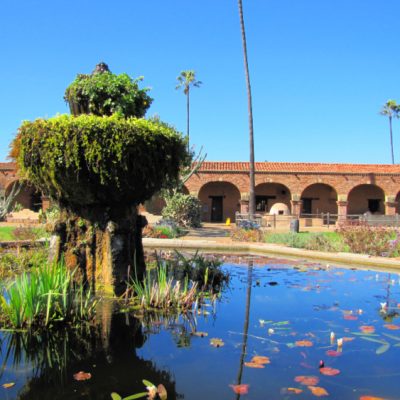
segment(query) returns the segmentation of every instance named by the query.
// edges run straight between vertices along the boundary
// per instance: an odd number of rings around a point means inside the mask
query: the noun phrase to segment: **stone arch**
[[[182,193],[187,195],[190,194],[189,189],[184,185],[183,184],[181,191]]]
[[[209,182],[203,185],[200,189],[198,197],[202,205],[202,220],[205,222],[224,222],[228,218],[230,218],[232,222],[235,221],[235,213],[240,211],[240,199],[241,195],[239,189],[232,183],[224,181],[212,181],[214,182]]]
[[[291,211],[291,193],[288,187],[280,183],[270,182],[272,183],[262,183],[258,184],[255,188],[256,202],[256,212],[260,213],[266,212],[268,213],[273,205],[277,203],[282,203],[286,205]]]
[[[42,207],[42,193],[35,188],[34,186],[24,182],[20,182],[19,180],[14,180],[7,185],[5,189],[5,197],[8,197],[10,194],[14,185],[18,184],[22,185],[20,190],[13,202],[12,206],[18,203],[25,209],[29,209],[33,211],[38,212]]]
[[[323,213],[338,214],[338,208],[337,204],[338,196],[337,192],[333,186],[323,183],[315,183],[306,187],[303,191],[301,195],[302,205],[302,214],[318,214]]]
[[[396,214],[400,214],[400,191],[399,191],[396,196],[395,199],[395,210]]]
[[[382,188],[376,185],[372,184],[362,184],[356,186],[352,188],[348,194],[348,214],[363,214],[367,212],[374,214],[385,214],[385,194]]]

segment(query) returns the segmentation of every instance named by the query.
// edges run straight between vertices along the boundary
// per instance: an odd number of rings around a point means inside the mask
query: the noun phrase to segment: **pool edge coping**
[[[149,238],[143,238],[143,245],[145,249],[168,249],[209,251],[209,250],[226,253],[226,252],[235,253],[248,253],[260,255],[280,255],[316,260],[340,263],[348,265],[361,265],[365,267],[375,267],[395,269],[400,270],[400,260],[352,253],[332,253],[294,248],[274,244],[236,243],[220,243],[204,240],[157,239]]]

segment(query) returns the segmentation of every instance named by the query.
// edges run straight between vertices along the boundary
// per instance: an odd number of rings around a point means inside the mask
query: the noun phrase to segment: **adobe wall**
[[[346,173],[316,173],[256,172],[255,180],[256,186],[256,195],[270,195],[275,192],[279,184],[287,188],[287,194],[276,194],[277,199],[269,201],[269,206],[279,201],[286,204],[290,201],[292,214],[300,214],[302,207],[302,198],[313,198],[312,205],[312,213],[322,212],[342,215],[351,214],[362,214],[368,211],[368,199],[379,199],[380,201],[378,213],[391,215],[396,213],[400,208],[399,204],[400,194],[400,174]],[[193,175],[185,184],[192,195],[198,196],[204,186],[213,181],[216,189],[219,183],[227,182],[235,186],[239,192],[242,200],[248,199],[249,185],[249,174],[245,172],[207,171],[199,171],[197,175]],[[203,196],[199,199],[205,204],[205,209],[209,208],[209,204]],[[206,214],[203,219],[209,222],[210,215]],[[354,189],[361,185],[365,185],[360,190]],[[241,209],[244,213],[246,208]],[[207,195],[212,196],[213,192]]]

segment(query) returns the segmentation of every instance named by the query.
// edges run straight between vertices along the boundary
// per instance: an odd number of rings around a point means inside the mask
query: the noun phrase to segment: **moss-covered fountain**
[[[60,219],[54,226],[51,247],[52,257],[58,260],[63,258],[70,269],[79,268],[77,276],[93,287],[112,288],[116,295],[123,294],[128,276],[142,277],[145,269],[141,231],[146,222],[138,213],[137,207],[159,190],[167,181],[177,179],[180,165],[187,155],[185,142],[177,131],[164,123],[143,118],[152,101],[145,89],[139,89],[138,80],[133,80],[126,74],[116,75],[111,73],[106,65],[102,63],[90,75],[78,75],[76,79],[66,90],[65,99],[69,104],[72,115],[60,115],[47,119],[40,119],[22,124],[14,141],[12,152],[15,156],[22,176],[30,181],[57,203],[62,210]]]

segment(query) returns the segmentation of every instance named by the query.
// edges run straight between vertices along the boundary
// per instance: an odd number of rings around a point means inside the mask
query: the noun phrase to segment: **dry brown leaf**
[[[91,373],[88,373],[83,371],[79,371],[79,372],[74,374],[73,377],[75,380],[79,381],[83,381],[91,379]]]
[[[316,376],[296,376],[295,379],[295,381],[301,383],[302,385],[309,386],[314,386],[318,384],[319,380],[320,379]]]
[[[311,341],[307,340],[299,340],[301,341],[296,341],[295,344],[296,346],[301,347],[309,347],[313,346],[313,343]]]
[[[243,364],[247,367],[252,368],[265,368],[263,364],[261,364],[253,362],[246,362]]]
[[[269,357],[265,356],[254,356],[251,361],[252,363],[263,364],[270,364],[270,360]]]
[[[330,394],[324,388],[316,386],[308,386],[308,388],[312,393],[315,396],[319,397],[323,396],[327,396]]]

